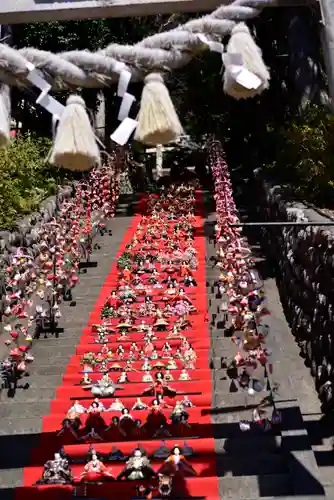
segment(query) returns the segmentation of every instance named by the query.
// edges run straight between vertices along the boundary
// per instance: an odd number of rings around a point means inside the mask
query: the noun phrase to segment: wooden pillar
[[[320,0],[320,5],[322,20],[322,31],[321,35],[324,53],[324,57],[326,66],[328,82],[329,92],[329,103],[332,113],[334,112],[334,0]]]

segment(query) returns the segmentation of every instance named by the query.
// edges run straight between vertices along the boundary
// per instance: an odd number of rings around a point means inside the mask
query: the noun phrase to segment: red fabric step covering
[[[198,394],[189,396],[196,408],[189,409],[190,419],[195,418],[197,427],[205,429],[206,438],[202,433],[200,439],[187,439],[187,444],[194,449],[195,455],[189,458],[199,477],[185,477],[182,492],[183,496],[203,497],[215,500],[219,498],[214,445],[214,439],[206,437],[213,434],[209,411],[204,412],[206,406],[211,406],[212,388],[208,368],[208,352],[210,345],[207,324],[202,315],[207,311],[206,301],[205,274],[205,242],[202,229],[203,223],[202,217],[196,216],[196,227],[201,230],[200,235],[195,238],[195,245],[198,252],[199,266],[195,277],[198,284],[196,298],[197,313],[191,316],[192,327],[191,332],[196,341],[203,338],[203,344],[195,347],[199,355],[196,366],[200,381],[180,382],[170,382],[172,387],[186,394],[193,391]],[[36,481],[41,478],[44,461],[52,456],[44,456],[55,436],[56,420],[60,422],[73,402],[73,398],[82,393],[82,389],[70,385],[70,380],[65,378],[65,386],[58,388],[56,400],[51,403],[51,414],[44,418],[40,447],[32,452],[32,466],[24,468],[24,487],[16,489],[16,500],[25,500],[32,497],[36,500],[66,500],[72,498],[73,486],[33,486]],[[88,343],[92,325],[101,323],[100,314],[106,299],[117,282],[116,262],[114,263],[109,276],[100,294],[89,320],[88,328],[84,329],[83,336],[76,352],[84,353],[87,345],[92,346]],[[136,482],[124,481],[117,481],[100,485],[88,485],[87,496],[100,498],[105,496],[109,499],[129,498],[135,495]],[[66,376],[79,373],[83,369],[80,365],[80,354],[72,357],[66,371]],[[123,252],[140,220],[140,216],[136,215],[120,247],[119,255]],[[135,390],[130,386],[117,394],[125,406],[127,400],[129,407],[134,404],[136,398],[128,395]],[[84,444],[65,447],[67,451],[78,456],[87,452],[88,446]],[[122,442],[116,445],[126,455],[136,447],[136,442]],[[144,447],[150,450],[157,449],[161,444],[160,438],[146,443]],[[110,450],[111,443],[93,444],[99,450]],[[116,475],[124,465],[109,463]],[[166,439],[167,446],[178,443],[182,444],[182,439]],[[72,469],[76,476],[83,470],[83,465],[74,465]],[[87,398],[81,401],[87,408],[94,397],[89,393]],[[135,393],[139,396],[142,388],[146,388],[147,384],[137,383]],[[105,405],[110,406],[114,398],[101,399]],[[147,405],[153,398],[141,396]],[[106,415],[110,418],[114,413],[109,411]],[[152,461],[153,468],[160,462]],[[142,421],[144,412],[138,412]],[[148,324],[153,320],[144,317]],[[118,324],[116,319],[112,324]],[[183,397],[176,396],[176,400]]]

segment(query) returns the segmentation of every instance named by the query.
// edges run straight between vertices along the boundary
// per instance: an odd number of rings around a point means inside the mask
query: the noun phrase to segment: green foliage
[[[36,138],[31,135],[19,136],[12,141],[8,149],[4,149],[0,150],[0,229],[8,228],[16,221],[18,217],[25,215],[36,209],[41,201],[47,197],[56,193],[58,185],[65,182],[66,178],[65,171],[49,166],[46,159],[50,149],[51,143],[48,139],[42,138]]]
[[[167,82],[174,102],[186,131],[194,141],[201,141],[204,135],[214,134],[222,140],[227,153],[228,162],[235,172],[234,176],[236,183],[242,177],[250,177],[254,168],[264,167],[268,176],[290,187],[297,196],[321,205],[331,206],[334,202],[333,131],[333,120],[318,106],[311,106],[301,113],[298,108],[300,99],[295,84],[294,71],[289,64],[291,50],[288,38],[289,14],[291,8],[267,9],[254,21],[258,42],[271,73],[270,89],[259,98],[237,101],[224,94],[221,73],[221,60],[218,55],[206,50],[201,51],[185,68],[169,75]],[[43,23],[13,27],[14,44],[18,47],[32,46],[54,52],[85,49],[96,51],[113,42],[128,44],[134,43],[149,35],[176,27],[195,15],[175,14],[171,16],[152,16],[145,18],[111,19]],[[29,146],[24,146],[34,159],[26,162],[7,152],[1,157],[0,166],[8,173],[2,179],[0,199],[0,225],[10,224],[17,214],[25,213],[36,206],[40,199],[54,190],[59,178],[59,171],[44,165],[45,151],[39,143],[29,138],[39,150],[34,156]],[[41,108],[33,106],[34,100],[14,89],[13,96],[13,116],[23,124],[23,129],[44,135],[47,130],[51,132],[50,115]],[[117,110],[120,103],[114,95],[114,88],[105,91],[107,110],[107,128],[113,131],[117,124]],[[83,95],[90,109],[94,109],[96,102],[96,90],[83,90]],[[206,162],[197,152],[193,158],[182,151],[185,166]],[[317,19],[312,26],[312,15],[304,10],[299,12],[300,16],[309,17],[310,34],[316,34]],[[134,83],[130,88],[139,102],[142,85]],[[19,180],[16,174],[8,174],[17,171],[27,172],[25,181]],[[134,144],[134,152],[138,154],[144,149]],[[150,191],[154,185],[147,181],[146,191]],[[66,93],[56,96],[64,102]],[[129,261],[125,258],[120,258],[121,264]],[[19,144],[15,141],[14,146],[20,150]],[[182,162],[178,162],[177,168],[182,168]],[[166,154],[165,163],[170,158]]]
[[[314,105],[308,107],[305,111],[277,130],[268,130],[268,134],[274,135],[276,140],[275,159],[266,167],[269,174],[283,184],[289,186],[297,197],[313,202],[319,206],[334,207],[334,119],[321,107]]]

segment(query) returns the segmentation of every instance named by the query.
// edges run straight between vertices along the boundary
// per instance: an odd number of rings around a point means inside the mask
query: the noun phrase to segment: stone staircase
[[[103,236],[97,236],[93,241],[99,248],[94,251],[91,257],[91,265],[80,273],[80,281],[74,292],[75,307],[71,307],[67,302],[62,305],[62,317],[59,322],[59,327],[63,330],[58,339],[49,334],[47,339],[41,335],[40,339],[34,343],[33,350],[35,361],[31,367],[30,376],[23,381],[29,383],[30,387],[26,390],[18,389],[13,399],[8,399],[6,392],[1,395],[0,404],[0,500],[12,500],[14,496],[14,488],[21,486],[23,479],[23,468],[30,464],[30,458],[31,450],[38,447],[42,423],[42,417],[48,414],[51,400],[55,397],[56,391],[69,360],[74,353],[83,329],[87,325],[90,313],[93,308],[102,286],[109,272],[120,245],[132,219],[132,208],[126,199],[118,204],[117,216],[106,224],[108,231],[112,230],[112,237],[107,233]]]
[[[220,497],[226,499],[247,500],[280,498],[286,500],[292,498],[314,499],[334,498],[334,456],[330,436],[332,431],[321,422],[320,404],[314,386],[313,379],[304,364],[284,316],[275,282],[273,273],[264,259],[257,241],[251,241],[257,269],[263,280],[268,309],[272,314],[265,319],[270,328],[270,337],[267,344],[273,354],[274,372],[274,380],[280,384],[277,406],[282,413],[283,419],[281,434],[277,436],[261,432],[240,432],[239,421],[251,419],[252,403],[259,401],[240,393],[229,393],[230,381],[221,367],[221,356],[231,360],[237,351],[230,338],[224,337],[224,330],[217,327],[217,321],[215,317],[220,300],[216,298],[216,289],[211,286],[218,277],[218,273],[209,260],[216,252],[214,245],[210,240],[215,222],[214,207],[208,207],[208,212],[205,227],[206,236],[208,308],[212,319],[211,328],[212,362],[215,369],[212,373],[213,381],[213,412],[212,419],[215,424],[215,436]]]
[[[331,445],[331,428],[322,425],[320,407],[309,371],[304,365],[284,317],[274,279],[264,263],[258,245],[253,247],[264,282],[268,308],[272,312],[266,321],[271,325],[270,345],[274,358],[275,381],[280,383],[278,406],[283,414],[283,426],[280,435],[249,432],[242,433],[239,428],[239,420],[251,418],[251,408],[245,408],[245,395],[240,393],[229,393],[230,382],[221,366],[221,357],[232,358],[235,352],[232,342],[216,324],[211,325],[213,372],[213,401],[212,418],[215,425],[215,436],[220,495],[224,500],[287,499],[334,499],[334,458]],[[36,360],[32,367],[28,390],[18,390],[13,401],[2,394],[0,404],[0,500],[14,500],[14,487],[22,486],[23,468],[30,463],[31,449],[38,447],[43,417],[49,413],[50,402],[54,397],[67,364],[75,349],[84,328],[125,233],[131,221],[125,202],[115,219],[109,222],[107,229],[113,230],[113,236],[105,235],[94,240],[101,247],[92,254],[92,262],[96,261],[99,265],[87,269],[75,290],[75,308],[65,304],[62,309],[63,316],[60,326],[64,328],[58,339],[51,336],[46,339],[41,337],[34,345]],[[207,269],[208,293],[208,309],[212,315],[216,314],[219,302],[210,283],[218,276],[208,261]],[[209,213],[204,227],[207,237],[207,258],[215,254],[215,248],[209,239],[214,221],[214,213]]]

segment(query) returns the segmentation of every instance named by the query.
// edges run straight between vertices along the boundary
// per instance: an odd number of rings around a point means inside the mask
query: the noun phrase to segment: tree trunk
[[[286,10],[286,15],[287,31],[289,47],[289,67],[290,77],[294,84],[295,90],[298,96],[300,109],[304,109],[310,103],[314,103],[328,105],[328,95],[326,91],[320,52],[320,44],[319,35],[317,32],[317,22],[312,17],[312,12],[309,8],[299,9],[291,8]]]

